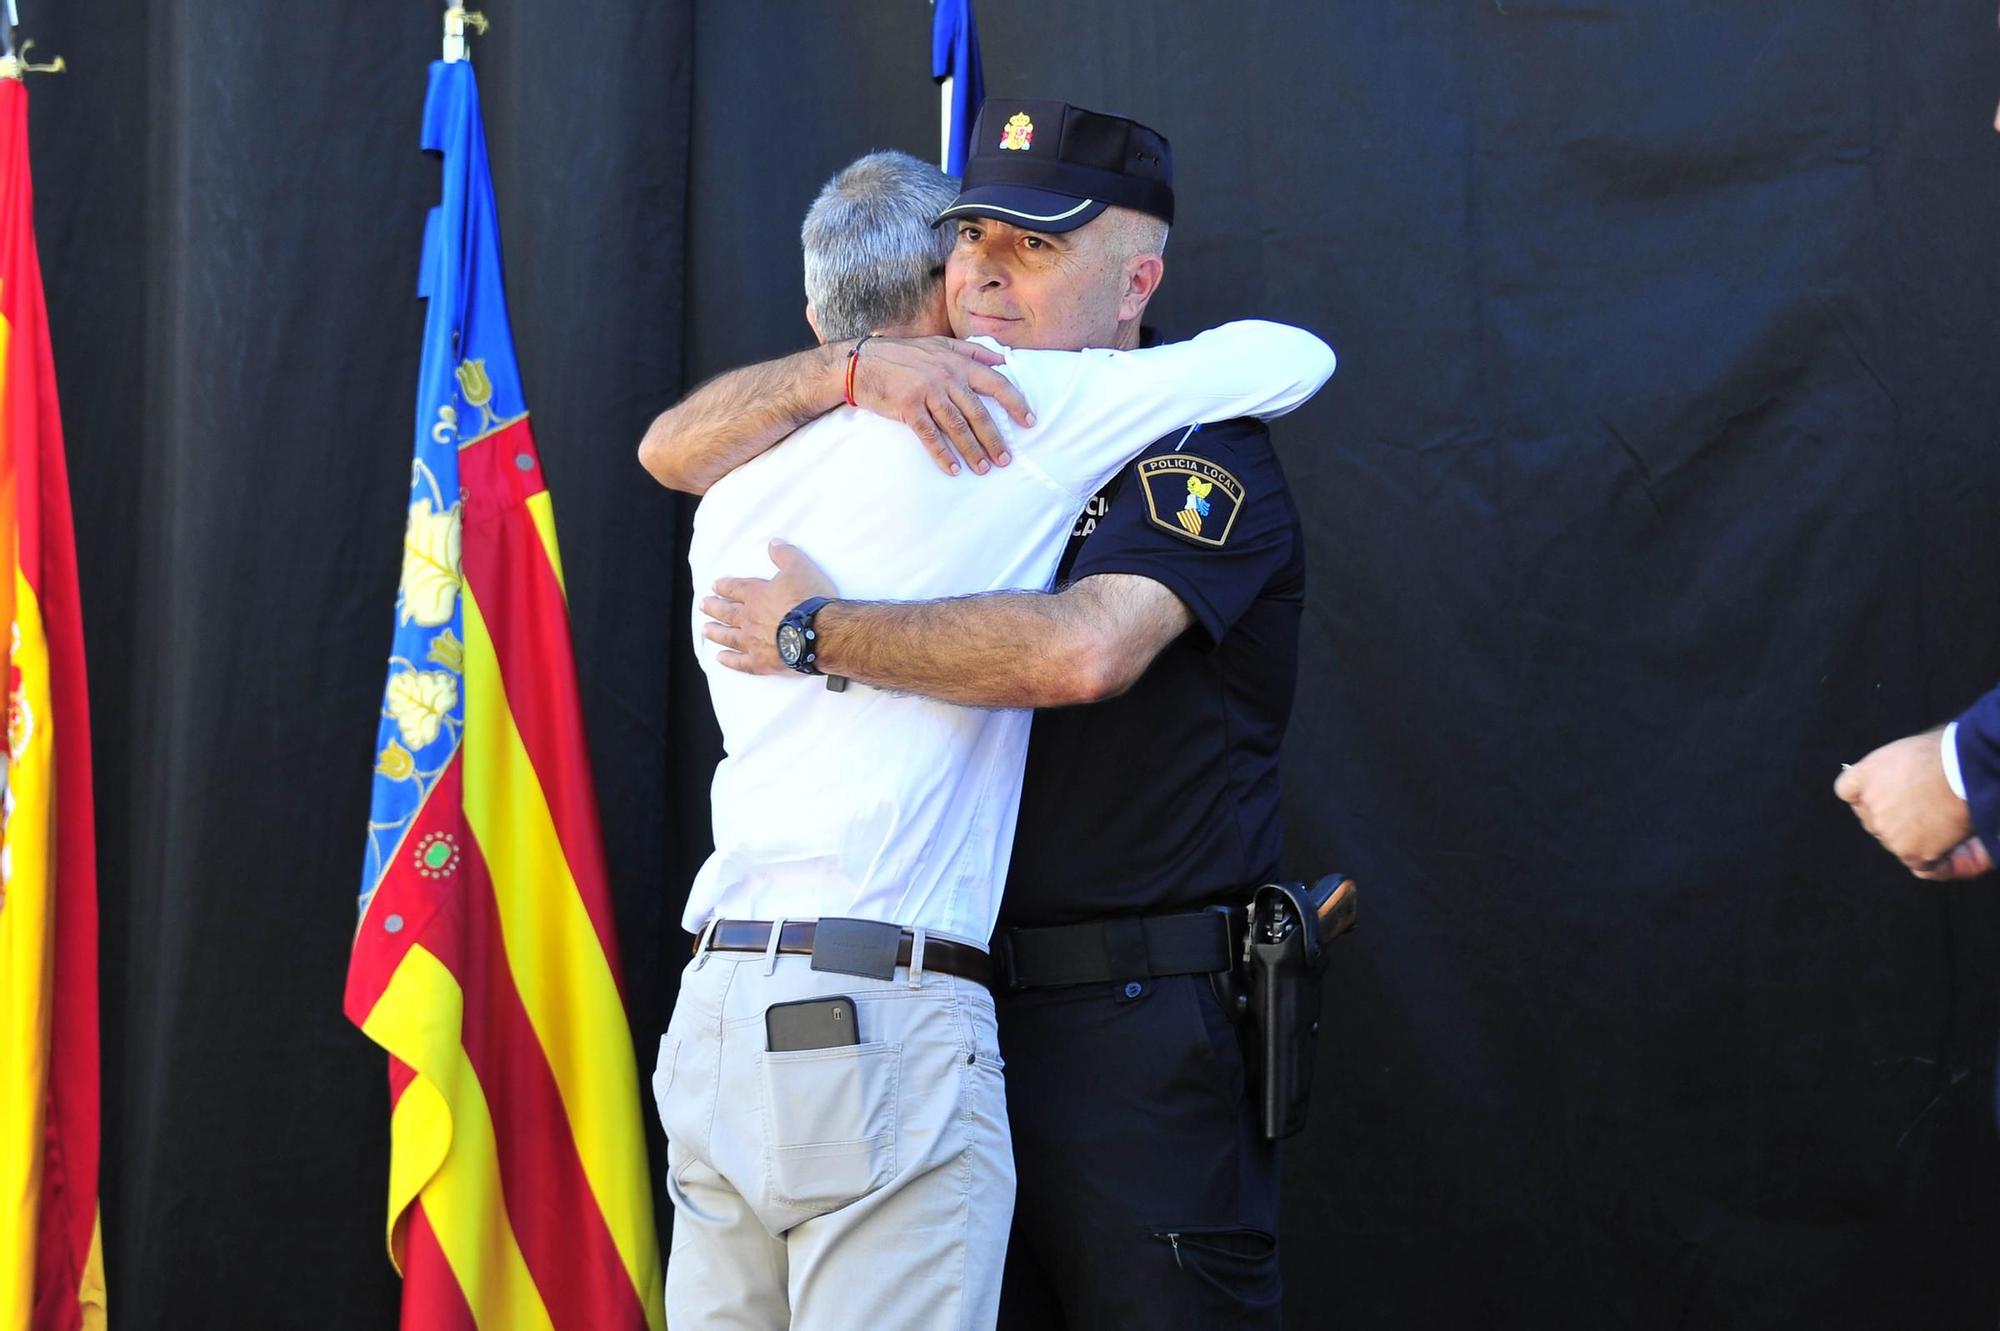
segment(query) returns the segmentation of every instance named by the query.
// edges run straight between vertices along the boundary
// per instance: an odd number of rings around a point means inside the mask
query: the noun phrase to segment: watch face
[[[796,667],[804,655],[805,639],[803,632],[796,624],[784,623],[779,626],[776,637],[776,643],[778,654],[782,663],[789,667]]]

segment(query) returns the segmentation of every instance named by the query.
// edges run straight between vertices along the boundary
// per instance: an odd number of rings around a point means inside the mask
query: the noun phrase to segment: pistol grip
[[[1318,908],[1319,934],[1322,942],[1354,929],[1357,925],[1358,885],[1354,880],[1342,877],[1336,888],[1330,893]]]

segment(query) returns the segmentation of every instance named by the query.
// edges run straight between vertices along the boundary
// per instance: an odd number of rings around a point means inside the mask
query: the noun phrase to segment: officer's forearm
[[[1008,592],[932,602],[831,602],[817,615],[820,669],[892,691],[918,693],[968,707],[1035,708],[1090,703],[1114,696],[1132,686],[1163,648],[1192,625],[1192,615],[1177,595],[1153,579],[1134,574],[1100,574],[1084,578],[1056,593]]]
[[[1038,708],[1087,702],[1104,695],[1091,634],[1078,621],[1077,609],[1055,594],[1009,592],[930,602],[831,602],[816,616],[820,669],[889,691],[920,694],[959,705],[987,708]]]
[[[639,459],[648,472],[665,487],[699,495],[726,474],[770,448],[796,429],[843,403],[845,349],[821,347],[776,360],[735,370],[714,378],[653,421],[639,447]]]

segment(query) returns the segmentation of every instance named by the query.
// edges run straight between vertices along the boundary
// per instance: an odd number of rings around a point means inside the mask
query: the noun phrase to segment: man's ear
[[[1163,259],[1157,253],[1130,257],[1126,263],[1126,279],[1119,309],[1119,321],[1124,324],[1137,320],[1156,291],[1163,277],[1164,268]]]
[[[805,308],[805,318],[812,330],[817,341],[823,345],[826,340],[821,331],[817,320],[816,313],[813,303],[808,299]]]

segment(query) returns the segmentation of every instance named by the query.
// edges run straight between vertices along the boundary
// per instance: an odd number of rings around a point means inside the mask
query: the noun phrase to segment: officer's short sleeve
[[[1143,576],[1161,583],[1181,599],[1211,642],[1218,642],[1268,587],[1301,568],[1297,514],[1264,425],[1253,419],[1237,419],[1166,437],[1126,467],[1108,490],[1109,506],[1082,547],[1067,577],[1073,583],[1095,574],[1117,573]]]

